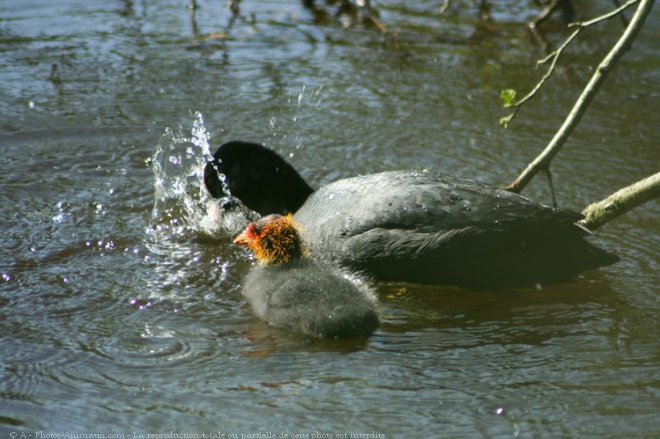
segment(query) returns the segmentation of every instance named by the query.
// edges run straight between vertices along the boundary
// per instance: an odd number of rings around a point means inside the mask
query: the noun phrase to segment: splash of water
[[[206,190],[203,183],[204,169],[208,161],[212,159],[209,133],[205,126],[202,114],[197,112],[189,134],[167,128],[155,148],[150,161],[154,178],[154,200],[151,223],[146,230],[144,245],[148,251],[144,258],[145,263],[151,265],[151,276],[142,287],[139,297],[130,299],[139,305],[167,298],[177,302],[186,297],[188,291],[194,292],[196,283],[205,282],[213,286],[210,291],[217,289],[227,276],[230,263],[225,256],[214,255],[213,261],[204,261],[210,256],[190,239],[191,235],[218,236],[227,237],[222,223],[212,216],[211,205],[218,209],[218,201],[213,199]],[[208,270],[209,264],[216,266],[219,270]]]
[[[213,200],[204,187],[203,179],[205,165],[213,159],[210,144],[210,134],[205,126],[202,114],[197,111],[189,134],[176,133],[168,127],[155,149],[151,161],[154,177],[154,205],[152,213],[152,222],[156,232],[167,235],[171,238],[185,235],[190,232],[214,236],[224,236],[237,232],[244,224],[246,219],[251,220],[256,219],[248,209],[238,206],[233,214],[227,214],[226,208],[221,215],[219,205],[224,205],[231,195],[227,186],[223,188],[226,197],[219,200]],[[295,134],[300,131],[293,126],[304,121],[303,116],[308,113],[307,105],[317,106],[321,103],[322,86],[309,90],[304,84],[299,91],[287,94],[284,98],[287,104],[282,114],[272,116],[269,121],[270,133],[271,137],[294,141],[293,146],[284,153],[290,157],[294,156],[294,151],[303,148],[303,140]],[[289,133],[293,133],[293,139],[287,139]],[[231,204],[236,205],[236,200]]]
[[[304,132],[298,126],[306,123],[305,119],[316,113],[322,102],[323,85],[311,89],[305,85],[302,85],[299,91],[287,91],[282,97],[283,104],[279,113],[271,115],[268,121],[269,135],[272,139],[281,139],[286,141],[287,146],[286,150],[280,151],[289,157],[293,157],[296,150],[302,149],[305,143]]]
[[[188,131],[181,128],[177,131],[167,127],[156,147],[150,160],[154,181],[154,202],[150,224],[146,231],[144,242],[147,252],[144,257],[145,264],[150,264],[152,277],[142,287],[142,294],[132,298],[138,306],[167,298],[177,302],[188,302],[187,292],[197,291],[195,286],[201,283],[209,286],[209,299],[215,297],[213,291],[231,287],[224,284],[231,270],[234,252],[240,252],[231,245],[215,246],[212,255],[199,246],[195,238],[218,237],[220,241],[229,244],[230,237],[242,230],[248,222],[257,218],[258,214],[248,209],[237,199],[232,199],[226,184],[223,189],[225,197],[218,200],[211,197],[204,186],[204,170],[208,162],[212,160],[211,137],[201,113],[197,112]],[[304,144],[296,135],[300,131],[292,126],[303,122],[308,105],[319,105],[322,87],[310,90],[303,86],[301,90],[285,96],[288,110],[270,121],[271,136],[282,140],[291,145],[291,138],[287,139],[288,133],[293,133],[293,140],[299,139],[288,150],[289,157]],[[209,263],[218,269],[209,269]],[[210,256],[214,256],[212,261],[205,260]]]
[[[189,232],[199,232],[212,235],[221,231],[219,226],[209,214],[210,197],[203,184],[204,167],[212,157],[210,146],[210,134],[205,127],[202,114],[197,111],[189,136],[177,134],[170,128],[166,129],[154,151],[151,161],[154,178],[154,206],[152,212],[152,219],[155,231],[173,236],[183,235]]]

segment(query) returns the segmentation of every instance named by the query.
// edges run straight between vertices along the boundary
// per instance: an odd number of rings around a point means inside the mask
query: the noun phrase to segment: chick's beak
[[[249,230],[245,230],[233,240],[234,244],[249,247],[251,243],[253,240],[253,238],[249,236]]]

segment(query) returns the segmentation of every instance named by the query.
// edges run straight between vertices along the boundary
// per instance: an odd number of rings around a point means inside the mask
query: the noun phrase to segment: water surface
[[[0,437],[12,432],[138,435],[169,433],[380,433],[393,437],[650,437],[660,432],[660,403],[659,204],[653,201],[600,229],[592,240],[622,258],[620,262],[561,285],[494,291],[398,284],[376,284],[384,323],[369,340],[312,342],[271,329],[254,317],[239,292],[250,263],[248,256],[205,222],[199,175],[207,153],[228,139],[261,141],[286,156],[315,188],[341,177],[393,169],[418,168],[458,174],[496,185],[506,185],[549,140],[598,61],[622,31],[617,20],[585,33],[564,57],[548,87],[520,113],[507,132],[498,127],[500,88],[528,89],[540,74],[531,67],[542,52],[528,36],[524,23],[537,12],[530,1],[493,2],[492,21],[483,23],[471,2],[457,2],[445,16],[438,14],[439,2],[378,1],[381,19],[396,36],[384,36],[374,27],[359,23],[347,29],[333,16],[336,7],[319,3],[325,17],[291,1],[242,1],[237,18],[220,2],[203,1],[192,16],[183,1],[44,1],[0,2],[0,130],[0,221]],[[660,159],[657,106],[660,87],[660,18],[655,10],[635,45],[611,77],[553,166],[560,206],[577,209],[657,170]],[[611,3],[580,2],[578,13],[587,18],[603,12]],[[550,193],[540,177],[525,194],[549,204]],[[549,23],[549,41],[558,42],[566,35],[559,23]]]

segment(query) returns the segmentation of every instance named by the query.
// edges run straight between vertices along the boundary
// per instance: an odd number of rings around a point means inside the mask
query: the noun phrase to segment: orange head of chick
[[[305,254],[298,229],[297,225],[294,221],[291,214],[284,216],[273,214],[261,218],[248,226],[239,236],[235,238],[234,243],[248,247],[254,254],[257,260],[263,264],[268,265],[283,265],[298,259]]]

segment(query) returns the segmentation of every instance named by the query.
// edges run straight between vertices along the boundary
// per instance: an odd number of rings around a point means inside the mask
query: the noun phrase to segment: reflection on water
[[[166,0],[154,6],[149,2],[22,2],[0,5],[0,52],[4,61],[0,74],[1,150],[0,213],[0,437],[12,433],[108,433],[299,432],[383,432],[389,437],[649,437],[660,431],[657,383],[658,357],[658,203],[650,203],[598,231],[597,244],[621,256],[621,262],[562,285],[492,291],[403,284],[377,284],[383,324],[368,340],[312,341],[271,328],[255,318],[241,295],[241,282],[251,262],[246,253],[232,245],[208,211],[209,197],[201,186],[203,167],[217,145],[234,138],[262,142],[287,157],[315,188],[341,177],[392,169],[419,168],[459,174],[495,184],[506,184],[554,132],[587,75],[584,70],[621,30],[614,22],[584,37],[553,79],[555,87],[529,106],[509,133],[499,129],[499,88],[532,82],[535,53],[522,23],[536,12],[528,1],[493,2],[492,22],[479,22],[476,6],[461,1],[444,17],[435,13],[439,2],[378,2],[380,18],[397,37],[397,48],[376,29],[356,22],[348,31],[332,18],[322,20],[296,2],[243,2],[236,18],[219,2],[200,2],[193,22],[184,2]],[[654,111],[658,88],[657,45],[651,35],[659,22],[655,15],[622,66],[626,73],[614,76],[553,168],[561,206],[576,209],[654,171],[660,160]],[[535,183],[527,194],[547,203],[549,196],[544,184]],[[600,6],[579,4],[579,14],[592,17]]]

